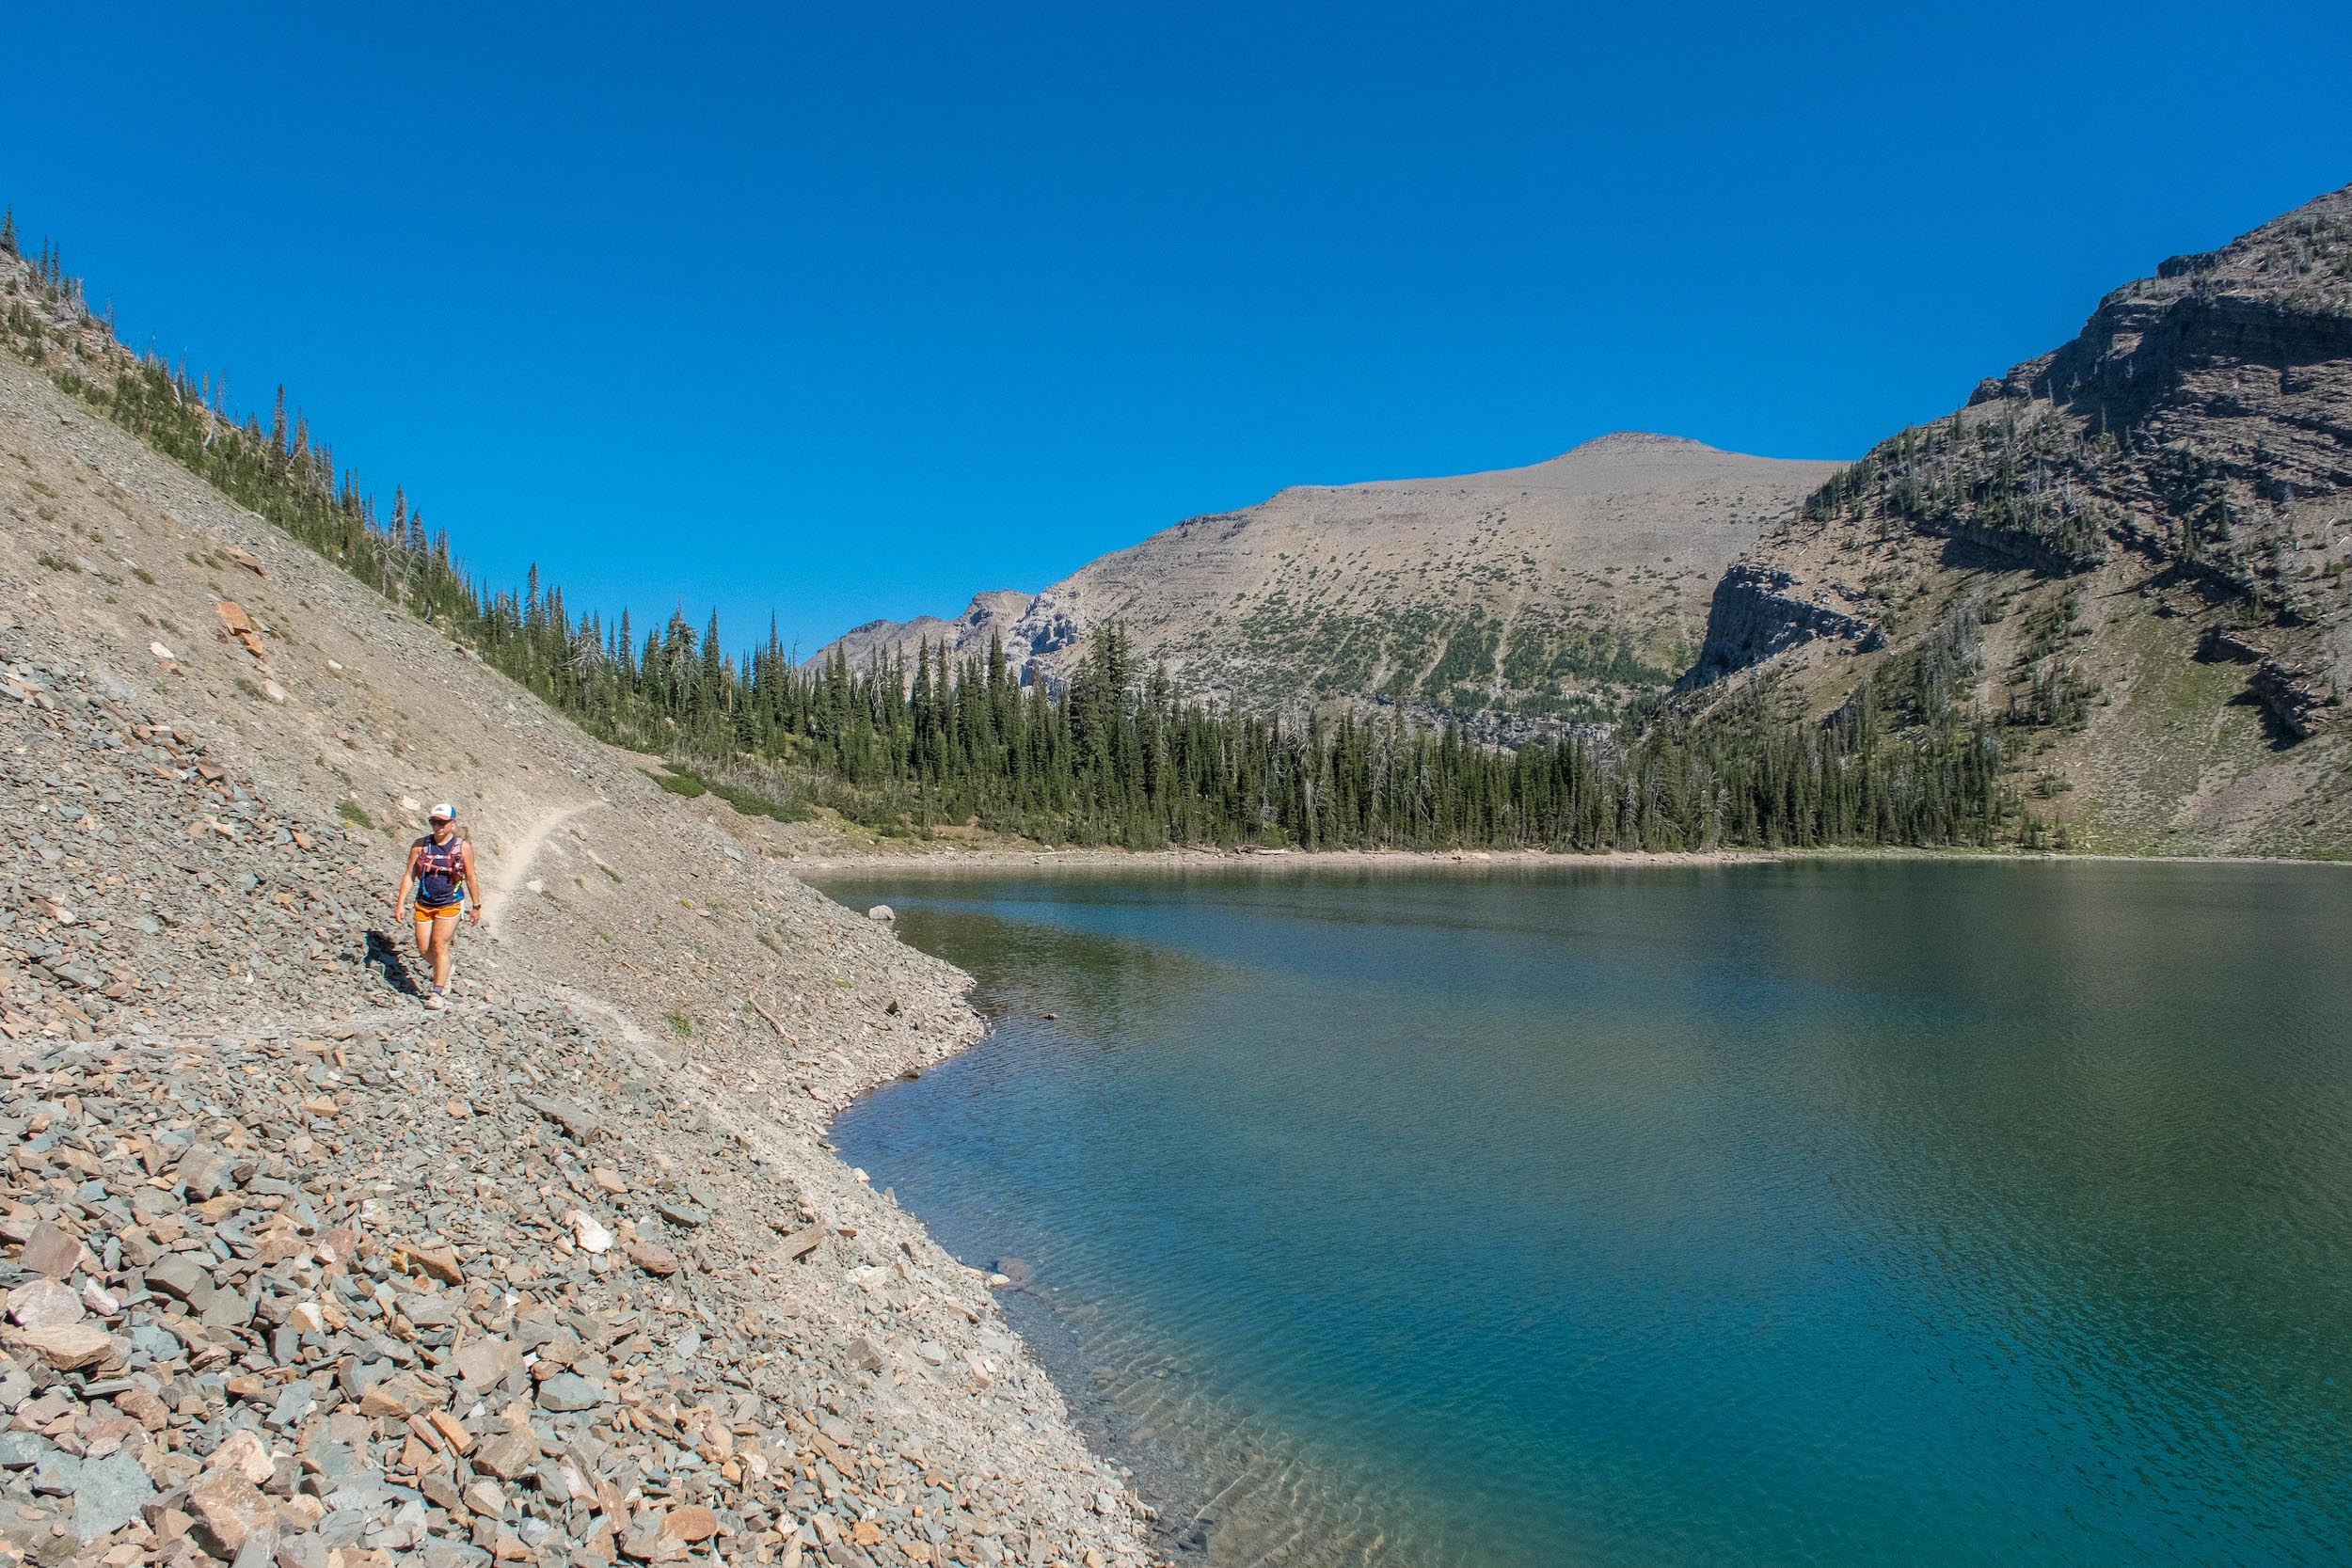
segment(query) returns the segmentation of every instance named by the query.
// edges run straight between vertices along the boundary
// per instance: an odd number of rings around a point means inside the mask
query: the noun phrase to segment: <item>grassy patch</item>
[[[698,777],[683,769],[672,769],[661,773],[641,768],[641,772],[666,792],[690,799],[699,798],[707,792],[707,785]]]
[[[340,817],[349,824],[366,829],[373,829],[376,825],[368,815],[356,801],[345,800],[338,802],[337,811]]]
[[[718,797],[741,816],[765,817],[784,824],[807,820],[806,809],[782,803],[752,789],[722,780],[711,780],[677,764],[664,764],[665,773],[659,775],[641,769],[665,791],[693,800],[707,794]]]
[[[673,1031],[682,1038],[691,1038],[694,1031],[693,1020],[680,1008],[673,1007],[666,1016],[666,1020]]]

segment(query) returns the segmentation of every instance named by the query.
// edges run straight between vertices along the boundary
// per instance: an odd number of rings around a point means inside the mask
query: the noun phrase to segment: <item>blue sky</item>
[[[1649,428],[1772,455],[1840,456],[1960,402],[1978,379],[2071,337],[2099,294],[2173,253],[2208,247],[2352,177],[2352,8],[2336,4],[1820,8],[1481,6],[498,8],[88,7],[31,1],[9,9],[9,71],[0,190],[31,239],[51,234],[135,341],[229,376],[239,402],[263,410],[279,382],[372,485],[404,484],[478,571],[514,580],[534,559],[580,603],[721,613],[739,641],[775,610],[804,650],[869,617],[953,611],[974,589],[1038,586],[1185,515],[1246,505],[1284,484],[1464,471],[1537,460],[1614,428]]]

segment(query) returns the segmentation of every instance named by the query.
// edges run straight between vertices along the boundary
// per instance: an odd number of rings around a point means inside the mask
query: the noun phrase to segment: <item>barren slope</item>
[[[825,1118],[857,1091],[952,1052],[977,1029],[952,973],[791,879],[707,802],[682,803],[495,674],[10,360],[0,356],[1,795],[9,896],[0,930],[0,1123],[29,1143],[0,1181],[0,1284],[35,1292],[56,1333],[10,1330],[0,1402],[18,1416],[0,1535],[40,1560],[201,1566],[214,1558],[328,1568],[328,1552],[414,1553],[433,1568],[511,1560],[1141,1561],[1134,1505],[1073,1433],[1057,1394],[1005,1327],[984,1283],[824,1150]],[[465,933],[451,1011],[421,1011],[386,898],[423,800],[459,801],[492,894],[490,930]]]
[[[1193,518],[1089,564],[1039,594],[1006,633],[1007,651],[1028,673],[1062,679],[1100,626],[1120,623],[1147,665],[1163,659],[1184,690],[1259,705],[1380,700],[1508,721],[1592,715],[1669,682],[1690,663],[1704,625],[1705,596],[1725,565],[1836,465],[1748,457],[1666,436],[1622,432],[1532,467],[1448,478],[1290,488],[1244,512]],[[1002,622],[967,614],[950,646],[977,654]],[[853,649],[874,645],[879,627],[842,640]]]

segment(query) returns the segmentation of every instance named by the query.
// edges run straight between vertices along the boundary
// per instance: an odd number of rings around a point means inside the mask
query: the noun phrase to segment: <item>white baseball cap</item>
[[[435,804],[429,811],[429,818],[435,820],[453,820],[455,816],[453,806],[446,802]]]

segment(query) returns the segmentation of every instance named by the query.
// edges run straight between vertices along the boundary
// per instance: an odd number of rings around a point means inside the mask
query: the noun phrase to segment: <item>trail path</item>
[[[485,923],[493,933],[498,929],[508,902],[520,888],[531,866],[552,831],[569,818],[604,802],[592,800],[559,808],[540,818],[529,831],[514,851],[511,863],[504,867],[493,890],[493,895],[485,913]]]

